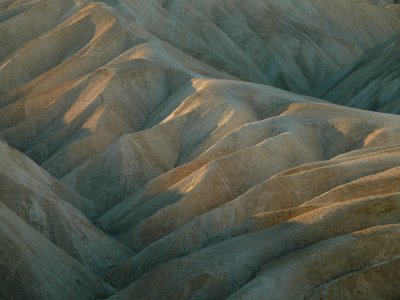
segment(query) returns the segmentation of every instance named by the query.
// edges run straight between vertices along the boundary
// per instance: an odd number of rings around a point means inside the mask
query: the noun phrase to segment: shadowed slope
[[[252,281],[260,267],[292,251],[291,256],[298,257],[302,252],[295,251],[320,241],[374,226],[387,224],[398,223],[399,196],[394,196],[356,200],[348,203],[341,203],[310,212],[274,227],[238,237],[201,250],[195,253],[162,265],[138,279],[129,287],[112,298],[115,299],[128,299],[133,293],[138,300],[146,297],[164,299],[170,297],[187,298],[194,295],[204,298],[225,297],[239,289],[248,282],[256,284],[258,278]],[[360,248],[368,251],[371,258],[358,252],[354,259],[367,261],[378,258],[384,261],[389,259],[398,252],[398,248],[384,247],[389,251],[386,257],[380,255],[382,242],[377,242],[366,237],[366,241],[370,246]],[[354,268],[358,269],[355,263],[340,265],[334,262],[332,271],[320,275],[314,274],[316,283],[323,282],[326,276],[336,277],[335,272],[345,273]],[[396,243],[397,238],[382,234],[378,234],[378,239],[382,238],[386,243]],[[315,252],[310,249],[311,253],[315,253],[317,259],[321,259],[325,252],[319,251]],[[289,293],[294,290],[293,286],[289,289],[274,289],[283,293]],[[301,298],[307,290],[307,286],[299,284],[303,291],[299,294]],[[397,229],[390,227],[387,230],[396,236]],[[157,282],[158,289],[149,289]],[[258,295],[254,297],[250,295],[247,299],[257,299]],[[275,293],[279,299],[288,299]],[[320,245],[328,244],[332,241],[327,241]],[[333,251],[339,251],[339,247],[335,247]],[[340,258],[336,253],[335,260]],[[273,280],[278,284],[283,282]]]
[[[110,268],[126,259],[132,252],[97,229],[78,209],[90,215],[95,214],[95,206],[88,200],[71,191],[66,187],[26,157],[0,142],[0,188],[1,192],[0,201],[7,206],[26,222],[56,245],[97,273],[103,273]]]
[[[324,99],[340,104],[368,110],[400,114],[400,109],[398,103],[400,96],[400,83],[399,79],[400,67],[400,36],[399,34],[365,54],[323,86],[322,91],[316,93],[316,95]]]
[[[349,106],[397,114],[399,8],[393,1],[313,0],[104,0],[0,0],[0,211],[0,288],[0,298],[69,299],[220,299],[229,297],[235,299],[316,299],[320,297],[365,299],[398,297],[398,275],[400,203],[400,116],[345,107]],[[293,92],[325,98],[343,106]]]
[[[0,218],[1,222],[0,235],[2,243],[0,250],[1,257],[0,262],[1,266],[0,277],[1,296],[7,299],[15,299],[19,298],[32,299],[86,299],[103,298],[113,293],[113,289],[99,278],[94,275],[86,268],[81,265],[25,223],[16,215],[0,203]]]

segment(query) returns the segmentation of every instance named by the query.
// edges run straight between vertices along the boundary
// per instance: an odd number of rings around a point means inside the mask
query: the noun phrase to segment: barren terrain
[[[0,299],[363,299],[398,299],[400,295],[400,73],[400,6],[398,1],[349,0],[0,0]]]

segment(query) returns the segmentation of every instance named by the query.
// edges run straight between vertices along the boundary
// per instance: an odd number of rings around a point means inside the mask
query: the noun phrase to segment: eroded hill
[[[264,299],[395,299],[399,297],[400,150],[399,59],[400,9],[395,1],[311,0],[205,0],[120,0],[98,1],[72,0],[1,0],[0,8],[0,299]]]

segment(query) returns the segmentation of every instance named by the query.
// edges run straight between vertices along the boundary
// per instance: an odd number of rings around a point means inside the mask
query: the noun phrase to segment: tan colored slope
[[[313,134],[313,130],[305,125],[297,130],[294,127],[303,125],[284,121],[279,126],[283,129],[275,128],[263,130],[248,136],[244,135],[241,141],[237,143],[237,149],[229,149],[227,144],[225,151],[221,151],[227,134],[249,122],[269,115],[273,116],[285,110],[292,101],[308,101],[303,98],[285,92],[256,85],[247,84],[231,81],[197,80],[193,81],[192,88],[196,90],[188,96],[175,108],[173,104],[153,113],[153,117],[166,115],[164,121],[159,125],[143,132],[142,135],[135,134],[129,137],[133,141],[142,144],[139,136],[160,136],[160,139],[177,140],[176,146],[178,147],[174,155],[174,165],[182,165],[186,160],[190,163],[177,168],[150,183],[147,189],[141,197],[143,200],[138,199],[134,201],[139,204],[147,198],[152,197],[182,180],[187,176],[214,159],[218,159],[243,149],[242,157],[254,156],[248,148],[261,144],[252,152],[262,152],[262,142],[270,137],[286,132],[285,127],[292,128],[299,136],[304,135],[305,139],[312,141],[317,138]],[[159,135],[167,132],[160,129],[169,128],[178,124],[184,124],[184,126],[176,127],[170,137]],[[271,142],[278,145],[286,140],[290,141],[290,137],[282,136]],[[119,191],[124,191],[126,187],[115,182],[112,187],[118,186]],[[114,165],[118,162],[111,155],[109,165]],[[124,151],[127,155],[131,150],[134,156],[136,151],[127,147]],[[256,172],[253,176],[260,176],[260,180],[264,171]],[[126,214],[129,209],[125,206],[120,209]],[[318,158],[318,145],[313,153]],[[121,167],[129,169],[129,161]],[[232,157],[229,161],[235,161],[236,157]],[[249,100],[248,95],[252,95],[254,97]],[[199,158],[191,162],[197,155]],[[124,140],[129,139],[125,135]],[[148,147],[146,153],[150,153]],[[121,218],[116,216],[115,220]],[[231,177],[236,177],[232,173]],[[300,132],[304,129],[304,133]]]
[[[8,91],[7,99],[14,99],[22,94],[31,93],[32,89],[43,90],[38,84],[50,78],[44,85],[46,88],[86,74],[105,64],[125,51],[150,40],[164,40],[172,46],[209,65],[246,80],[265,83],[299,92],[311,92],[339,69],[352,61],[365,51],[394,35],[400,28],[396,11],[368,5],[362,5],[353,1],[339,0],[334,3],[325,0],[313,1],[267,1],[251,0],[245,6],[239,1],[168,1],[164,3],[153,0],[121,0],[100,2],[63,0],[59,1],[33,1],[25,5],[16,1],[6,11],[9,16],[2,24],[4,33],[1,38],[7,45],[6,56],[0,63],[3,74],[0,94]],[[20,23],[28,29],[22,30],[15,45],[12,37]],[[376,19],[376,23],[367,22],[372,18]],[[26,83],[22,89],[12,90]],[[41,16],[40,21],[31,16]]]
[[[94,275],[77,261],[73,259],[24,222],[10,210],[0,203],[0,221],[2,225],[0,229],[1,246],[0,249],[0,294],[3,299],[86,299],[105,298],[114,292],[113,288]]]
[[[399,222],[399,194],[387,196],[367,198],[336,204],[309,212],[276,226],[222,242],[189,255],[169,262],[154,269],[138,279],[127,288],[112,298],[117,299],[129,299],[133,294],[136,299],[150,298],[166,299],[171,296],[183,299],[195,296],[206,298],[226,297],[239,289],[254,278],[262,266],[292,252],[291,256],[298,257],[302,254],[296,251],[318,242],[371,227]],[[390,259],[393,253],[397,253],[396,242],[397,226],[387,228],[394,238],[387,235],[378,235],[387,243],[392,243],[393,248],[384,248],[388,251],[387,258],[378,254],[382,251],[379,243],[365,237],[368,247],[361,247],[372,256],[355,255],[353,259],[368,261],[375,259],[379,261]],[[315,281],[323,282],[325,277],[330,276],[334,279],[336,272],[344,274],[357,269],[356,264],[342,265],[333,262],[332,269],[325,273],[315,274]],[[299,297],[303,299],[308,287],[300,284]],[[313,252],[315,259],[321,259],[326,252]],[[284,293],[293,291],[297,285],[292,284],[292,288],[280,291]],[[333,253],[334,261],[341,258]],[[150,289],[155,283],[159,289]]]
[[[400,171],[398,166],[369,176],[362,177],[358,179],[329,190],[329,192],[323,194],[302,205],[322,205],[326,203],[332,203],[335,201],[345,201],[349,199],[361,198],[366,196],[390,194],[399,191],[400,187],[399,182]],[[364,187],[368,186],[368,188]]]
[[[111,296],[115,299],[206,299],[225,298],[258,299],[267,296],[276,299],[314,299],[319,297],[398,298],[399,275],[396,269],[398,256],[400,129],[400,116],[351,109],[294,93],[312,94],[331,87],[330,77],[341,90],[331,92],[352,107],[357,96],[369,95],[358,107],[396,113],[395,47],[381,47],[400,31],[399,13],[396,6],[371,5],[351,0],[217,0],[109,0],[105,1],[51,0],[0,1],[0,57],[0,217],[6,226],[1,227],[0,252],[0,298],[29,297],[35,299],[93,299]],[[358,94],[349,101],[343,95],[349,86]],[[99,274],[119,290],[114,290],[93,274]],[[369,105],[379,98],[377,108]],[[95,220],[96,227],[84,214]]]
[[[115,18],[99,4],[92,3],[80,10],[60,24],[36,37],[20,47],[13,53],[2,60],[1,69],[3,75],[1,79],[1,88],[0,93],[4,94],[30,82],[30,89],[39,83],[53,75],[57,69],[62,70],[64,82],[73,76],[77,77],[80,74],[88,67],[94,69],[94,65],[103,62],[98,57],[96,63],[93,59],[94,57],[87,57],[87,64],[78,69],[71,73],[70,66],[76,62],[77,57],[85,53],[94,53],[90,48],[89,42],[100,45],[115,28]],[[119,34],[123,35],[124,31],[119,27]],[[52,79],[52,82],[57,83],[56,79]],[[120,43],[116,43],[117,50]],[[60,72],[57,77],[60,78]],[[66,76],[69,72],[70,76]]]
[[[326,300],[334,295],[326,296],[325,291],[331,282],[341,282],[345,291],[340,292],[338,286],[335,290],[336,295],[344,294],[348,297],[352,294],[355,300],[365,297],[370,300],[374,297],[388,299],[396,297],[397,293],[392,287],[400,280],[395,276],[399,274],[389,266],[397,262],[399,250],[397,240],[399,236],[399,224],[395,225],[378,226],[321,242],[305,249],[283,257],[263,266],[252,281],[241,288],[227,299],[259,299],[265,295],[274,294],[274,299],[293,299],[303,297],[308,300],[310,293],[315,298],[318,294],[323,295]],[[389,269],[386,274],[375,271],[372,276],[379,282],[374,282],[369,278],[363,279],[361,274],[371,272],[371,268],[378,268],[386,264]],[[351,280],[357,291],[351,291],[351,282],[346,288],[342,282]],[[387,281],[387,288],[380,287],[377,283],[383,281],[385,277]],[[367,283],[368,287],[363,288],[363,284]],[[292,288],[295,281],[296,289]],[[349,252],[358,254],[352,256]],[[353,271],[355,276],[350,275]],[[316,292],[312,289],[319,290]]]
[[[171,89],[180,82],[184,82],[189,77],[183,73],[171,71],[139,59],[131,67],[138,73],[127,71],[125,67],[120,67],[114,71],[110,69],[99,70],[95,73],[76,82],[66,90],[56,90],[30,98],[24,98],[3,108],[2,114],[6,117],[2,119],[4,128],[2,132],[3,138],[9,141],[13,146],[26,151],[28,155],[43,165],[56,176],[63,176],[97,152],[100,152],[120,135],[140,129],[146,121],[147,115],[158,105],[168,97]],[[48,107],[48,112],[43,117],[38,101],[43,108]],[[135,102],[131,103],[130,94],[137,94]],[[150,87],[157,83],[159,87],[151,92]],[[87,148],[78,155],[75,152]],[[117,122],[113,119],[120,115]]]
[[[3,43],[0,52],[0,60],[11,54],[26,43],[55,26],[70,14],[77,10],[77,5],[73,0],[61,1],[16,1],[11,0],[7,1],[2,1],[1,5],[0,20],[1,20],[0,27],[1,28],[0,39]],[[39,23],[36,18],[41,18]]]
[[[4,204],[45,237],[49,240],[96,273],[104,273],[112,267],[128,258],[134,253],[106,235],[98,229],[76,208],[70,205],[76,205],[79,209],[86,201],[91,205],[85,208],[88,214],[93,213],[94,207],[89,201],[69,190],[54,178],[26,157],[0,142],[0,202]]]
[[[113,206],[139,188],[151,179],[160,175],[174,167],[179,156],[180,151],[179,147],[181,142],[180,137],[181,130],[185,124],[185,118],[179,118],[163,126],[158,126],[146,131],[142,131],[137,133],[123,135],[119,140],[104,151],[100,156],[90,160],[87,164],[75,170],[63,178],[63,182],[87,197],[96,198],[96,204],[102,207],[109,208]]]
[[[218,101],[224,101],[231,107],[238,109],[239,114],[249,111],[256,118],[271,116],[273,118],[243,126],[228,127],[231,133],[222,138],[213,146],[203,139],[196,143],[196,148],[189,147],[189,155],[185,151],[185,146],[181,147],[181,157],[187,157],[189,163],[181,166],[150,181],[147,185],[100,218],[99,222],[110,232],[119,236],[131,246],[136,247],[129,240],[141,239],[138,235],[148,240],[145,244],[151,241],[151,234],[145,227],[155,231],[158,223],[161,231],[155,235],[169,233],[168,224],[176,223],[173,228],[179,227],[196,215],[216,206],[206,204],[220,198],[219,203],[234,199],[252,187],[281,171],[309,162],[319,160],[368,145],[363,140],[370,140],[370,134],[376,130],[385,130],[397,125],[397,117],[353,110],[316,102],[312,99],[303,98],[261,86],[227,81],[205,81],[202,85],[197,97],[189,98],[165,119],[169,120],[192,111],[207,115],[211,118],[216,111],[215,106]],[[219,196],[208,196],[202,201],[203,209],[193,209],[197,212],[193,215],[183,204],[182,200],[197,204],[196,192],[202,194],[202,190],[197,191],[196,187],[204,184],[209,186],[205,189]],[[204,126],[198,126],[204,121],[193,119],[185,127],[185,131],[191,132],[190,138],[194,137],[198,138],[204,131]],[[227,183],[213,181],[213,168],[221,169]],[[206,100],[200,102],[204,94],[213,101],[213,105],[209,107]],[[181,216],[182,222],[177,217],[167,220],[173,212]],[[280,157],[273,156],[278,150],[284,158],[280,163]],[[236,141],[240,148],[231,144],[234,135]],[[382,145],[396,144],[396,140],[386,142]],[[311,156],[299,159],[302,155],[307,153]],[[198,158],[190,162],[191,156]],[[252,92],[253,98],[247,97]],[[361,167],[359,171],[360,177],[362,173]],[[210,179],[203,182],[202,178]],[[185,210],[184,214],[179,212]]]
[[[390,131],[398,125],[398,117],[344,108],[268,87],[231,81],[213,80],[196,80],[193,86],[199,88],[199,93],[181,102],[174,98],[157,108],[148,121],[148,126],[159,120],[161,124],[142,133],[149,134],[164,128],[163,134],[171,134],[176,136],[176,132],[166,130],[171,123],[190,118],[182,143],[181,164],[175,152],[173,160],[179,167],[145,185],[143,198],[128,198],[121,206],[107,213],[106,225],[110,220],[113,233],[123,236],[125,225],[129,230],[126,235],[128,245],[132,228],[130,222],[120,218],[120,213],[133,213],[133,220],[147,218],[145,225],[133,229],[135,233],[132,247],[140,249],[157,240],[127,262],[123,262],[109,274],[108,279],[117,286],[124,287],[136,279],[133,284],[117,296],[132,297],[148,291],[148,286],[141,286],[147,275],[152,283],[160,287],[160,294],[153,294],[153,298],[185,292],[181,297],[189,297],[197,292],[195,286],[184,291],[162,284],[167,279],[180,281],[189,275],[178,272],[188,266],[165,269],[165,278],[158,279],[158,264],[175,262],[169,260],[210,244],[223,245],[220,241],[234,241],[233,236],[241,235],[264,228],[308,212],[327,222],[336,223],[323,218],[317,209],[320,204],[298,209],[288,216],[273,214],[277,221],[271,221],[271,216],[261,213],[297,206],[331,189],[361,177],[384,171],[398,166],[398,149],[395,136],[384,138],[375,132]],[[235,184],[232,189],[221,189],[223,197],[215,197],[215,186],[225,187],[224,178],[216,166],[221,168]],[[380,213],[367,220],[363,219],[356,224],[356,230],[380,224]],[[243,284],[247,282],[247,275],[229,267],[227,262],[218,272],[243,275]],[[202,276],[200,266],[206,259],[200,256],[198,265],[189,264],[192,276]],[[218,277],[209,280],[211,285],[221,287],[221,292],[228,295],[232,292],[224,292],[224,284],[231,285]],[[225,117],[233,108],[236,116],[243,116],[242,124]],[[186,193],[189,197],[171,197],[171,187]],[[225,256],[228,248],[208,255],[220,260]],[[303,232],[280,233],[289,236],[295,235],[308,241],[308,236]],[[399,222],[386,212],[381,217],[389,222]],[[321,160],[352,150],[356,151],[341,155],[327,162]],[[207,297],[214,297],[213,288],[209,290],[204,286]],[[276,187],[276,195],[268,199],[268,191]],[[321,232],[320,240],[329,239],[329,232]],[[286,186],[293,184],[292,195],[288,195]],[[214,269],[214,265],[205,265],[206,273]],[[210,130],[201,133],[205,123]],[[158,199],[148,195],[159,194],[163,195]],[[243,228],[229,228],[243,223]],[[133,142],[141,134],[133,134]],[[320,162],[303,165],[311,160]],[[285,158],[282,148],[289,152]],[[283,170],[300,165],[297,169]],[[285,171],[270,179],[269,176]],[[136,200],[142,210],[137,210]],[[169,205],[168,201],[174,201],[175,205]],[[227,247],[240,249],[238,245]],[[240,178],[245,174],[248,181]],[[211,119],[202,119],[206,114]],[[354,216],[356,212],[352,211],[348,214]],[[199,213],[200,217],[190,220]],[[299,160],[292,160],[297,154]],[[286,198],[277,197],[282,193]],[[202,252],[214,247],[206,247]],[[369,146],[381,146],[376,149]],[[275,156],[277,152],[283,156]],[[254,217],[256,224],[251,222]]]
[[[196,217],[184,226],[147,247],[112,271],[109,276],[113,283],[123,286],[149,270],[156,265],[200,248],[240,235],[265,228],[292,218],[325,205],[369,196],[396,193],[400,192],[400,186],[397,180],[396,168],[388,171],[382,171],[398,165],[399,157],[398,146],[392,150],[382,151],[368,155],[340,161],[336,159],[326,162],[324,167],[317,165],[322,163],[309,164],[289,172],[276,175],[270,179],[256,186],[236,199]],[[360,193],[346,188],[352,186],[359,186]],[[153,223],[152,229],[156,229],[157,225]],[[147,239],[151,232],[142,238]],[[125,237],[129,241],[129,234]],[[301,171],[308,168],[309,171]]]
[[[266,90],[262,86],[242,85],[237,82],[220,82],[212,80],[203,80],[197,79],[189,83],[173,94],[154,110],[146,122],[145,127],[153,127],[139,133],[124,135],[119,142],[108,149],[97,158],[93,158],[88,166],[83,166],[65,177],[64,181],[84,195],[95,198],[99,201],[113,201],[114,205],[143,185],[149,180],[198,155],[205,151],[233,129],[259,118],[255,112],[258,107],[252,107],[251,101],[242,96],[233,96],[235,92],[242,93],[252,93],[256,98],[252,101],[257,101],[257,105],[264,110],[272,110],[262,99]],[[270,91],[271,98],[267,101],[279,111],[283,110],[284,103],[280,104],[278,99],[282,99],[287,96],[284,92],[280,92],[276,95]],[[139,160],[131,159],[143,153],[147,156],[140,160],[146,167],[134,178]],[[159,147],[155,147],[155,142],[167,145],[174,144],[169,153]],[[113,175],[102,176],[105,164],[112,170]],[[233,89],[228,95],[223,89],[227,85]],[[92,173],[99,174],[94,176],[86,176]],[[164,121],[158,126],[153,126],[161,121]],[[267,113],[274,114],[273,110]]]
[[[123,224],[122,228],[117,226],[118,238],[122,241],[135,249],[139,249],[157,239],[162,237],[183,225],[197,215],[208,211],[238,196],[259,182],[284,169],[310,161],[317,160],[321,154],[308,149],[302,139],[309,141],[307,136],[301,135],[297,137],[287,134],[267,141],[248,149],[233,154],[222,159],[216,160],[206,165],[172,187],[164,194],[159,195],[134,210],[127,218],[125,222],[118,221]],[[283,147],[304,149],[296,153],[279,150]],[[271,157],[277,150],[282,152],[279,158]],[[128,231],[123,231],[126,227]]]
[[[266,42],[274,46],[273,55],[284,55],[287,66],[293,66],[292,70],[283,71],[269,63],[268,70],[275,70],[276,75],[293,74],[294,78],[301,78],[297,71],[307,73],[308,65],[296,60],[289,62],[286,57],[294,54],[284,47],[281,40],[263,36],[258,25],[249,22],[247,30],[240,18],[249,19],[248,10],[252,7],[258,8],[256,19],[265,24],[274,35],[292,37],[297,40],[301,35],[294,26],[292,17],[281,21],[265,21],[272,11],[293,10],[291,1],[261,5],[256,1],[252,1],[247,9],[235,1],[233,8],[226,3],[216,3],[209,1],[198,3],[171,1],[163,6],[155,1],[76,2],[70,11],[66,1],[65,6],[50,1],[48,10],[60,13],[51,29],[46,25],[33,36],[27,34],[20,46],[3,60],[1,66],[4,94],[1,98],[1,136],[12,145],[25,153],[57,177],[63,177],[74,171],[65,181],[88,197],[93,190],[90,182],[82,187],[75,186],[76,176],[91,162],[87,160],[102,152],[122,135],[134,132],[148,126],[146,118],[150,118],[152,126],[163,118],[152,117],[151,112],[159,105],[166,100],[192,77],[231,77],[215,70],[212,66],[229,72],[231,67],[243,70],[244,74],[231,73],[242,77],[262,61],[267,61],[264,54],[252,55],[253,44],[243,51],[245,37],[254,37],[254,48],[267,49]],[[358,5],[356,14],[349,23],[341,23],[340,28],[350,36],[365,33],[354,32],[353,22],[363,22],[359,13],[379,15],[380,26],[369,29],[370,35],[362,43],[359,38],[353,48],[365,49],[373,46],[385,36],[396,30],[395,14],[390,11]],[[336,25],[337,21],[322,3],[310,3],[306,0],[293,12],[302,20],[307,17],[306,12],[312,6]],[[43,3],[37,0],[27,5],[15,1],[7,10],[21,12],[6,20],[16,20],[26,14],[34,14]],[[329,33],[323,29],[315,34],[316,42],[306,40],[322,51],[310,52],[311,60],[327,61],[326,55],[318,56],[326,50],[317,36]],[[101,202],[126,196],[142,184],[134,184],[118,195],[103,193],[99,196]],[[343,1],[331,9],[341,11],[356,4]],[[237,41],[227,30],[231,22],[240,34]],[[301,30],[312,32],[320,21],[318,18]],[[220,24],[215,24],[215,16],[209,13],[212,8],[223,17]],[[195,27],[195,20],[205,20],[205,28]],[[352,55],[344,55],[340,60],[339,65],[351,60]],[[227,70],[211,63],[224,60]],[[9,36],[13,27],[5,22],[5,30]],[[215,36],[205,37],[203,30],[215,32]],[[177,30],[174,40],[166,29]],[[188,9],[187,18],[178,13],[183,9]],[[202,149],[193,149],[192,157],[201,153]],[[250,63],[245,55],[258,60]],[[190,24],[190,28],[184,29],[180,24]],[[181,156],[181,162],[187,162],[188,158]],[[203,142],[203,147],[211,146]],[[158,40],[165,39],[169,44]],[[131,103],[131,94],[135,96]],[[94,182],[94,186],[103,184]]]
[[[345,298],[354,299],[360,298],[361,299],[376,299],[380,297],[387,299],[397,299],[398,293],[397,287],[399,282],[395,279],[399,277],[399,260],[397,256],[385,262],[381,262],[363,269],[338,278],[329,282],[325,283],[320,286],[316,287],[308,293],[307,298],[310,299],[319,299],[323,296],[329,299]]]
[[[18,182],[30,189],[39,191],[43,195],[48,197],[61,199],[65,202],[89,216],[95,215],[95,208],[93,202],[70,190],[28,158],[21,153],[13,149],[3,142],[0,142],[0,154],[1,152],[0,169],[2,175],[8,178],[12,181]]]
[[[92,26],[78,31],[80,35],[89,34],[91,30],[96,30],[93,37],[87,36],[87,45],[76,53],[19,90],[17,95],[11,94],[2,98],[6,104],[1,111],[2,137],[15,147],[25,152],[57,177],[63,176],[77,167],[94,154],[102,151],[120,136],[141,129],[151,111],[194,75],[198,73],[215,77],[226,76],[196,61],[164,43],[155,41],[135,47],[123,53],[113,52],[107,39],[113,38],[114,47],[124,47],[131,38],[114,39],[115,35],[110,30],[123,34],[126,30],[104,6],[92,4],[83,9],[60,25],[59,31],[66,30],[82,43],[83,38],[74,33],[81,27],[79,22],[86,22]],[[19,72],[14,63],[21,63],[21,58],[5,63],[3,74],[7,74],[7,65],[12,71]],[[93,70],[111,60],[108,65],[100,69]],[[71,39],[65,38],[65,42],[74,44]],[[55,31],[52,35],[58,37],[61,33]],[[137,95],[132,103],[131,95]],[[104,24],[108,18],[110,25]],[[99,19],[102,23],[93,23]],[[39,49],[40,55],[46,55]],[[11,80],[17,80],[14,75]],[[95,53],[102,53],[100,57]]]

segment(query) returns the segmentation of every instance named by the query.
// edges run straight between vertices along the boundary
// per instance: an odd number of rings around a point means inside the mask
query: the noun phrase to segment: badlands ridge
[[[389,0],[125,0],[0,0],[0,299],[384,299],[399,299],[400,271],[400,55],[400,4]]]

